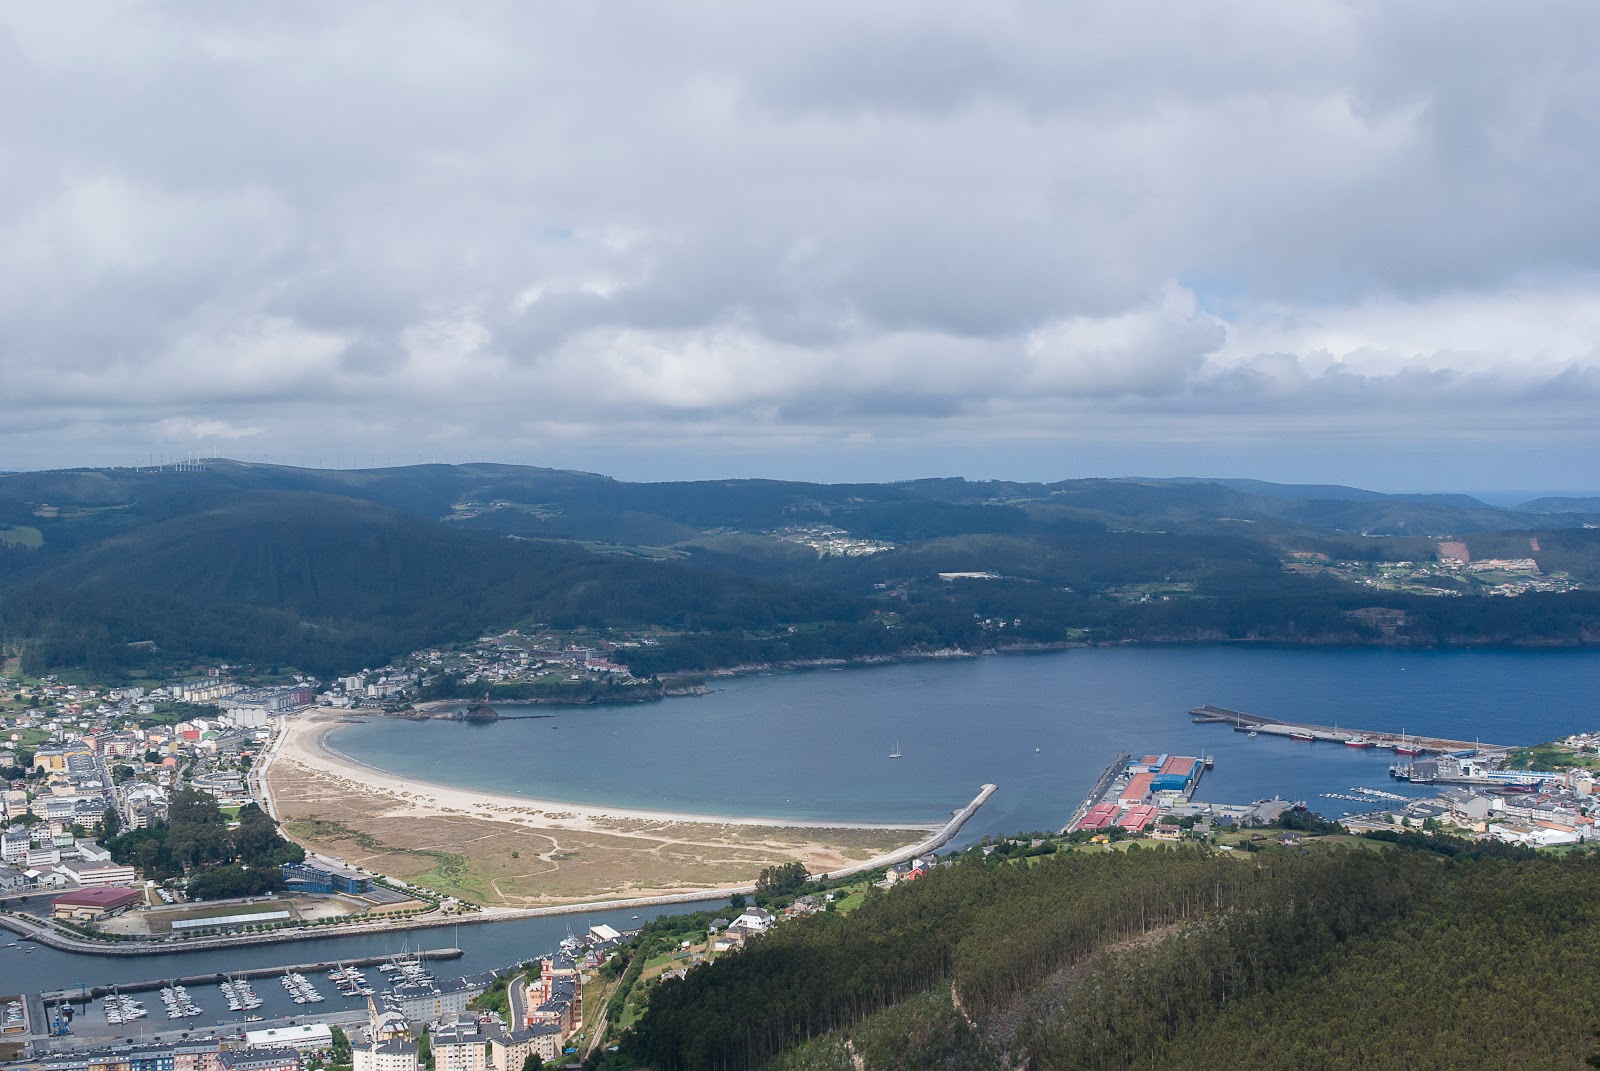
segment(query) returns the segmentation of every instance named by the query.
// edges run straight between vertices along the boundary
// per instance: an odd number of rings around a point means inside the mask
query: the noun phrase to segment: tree
[[[101,841],[116,837],[120,830],[120,817],[115,807],[107,807],[103,815],[101,823]]]
[[[425,1027],[419,1038],[418,1045],[418,1053],[419,1065],[429,1071],[435,1071],[435,1061],[431,1046],[431,1039]]]
[[[738,912],[743,911],[747,905],[746,897],[743,894],[737,893],[730,898],[730,906],[733,911]]]
[[[779,896],[795,892],[809,881],[809,875],[804,864],[797,860],[789,863],[763,869],[758,877],[756,884],[756,896]]]
[[[339,1026],[332,1026],[331,1031],[332,1046],[331,1053],[331,1062],[337,1064],[349,1064],[353,1062],[352,1045],[347,1034]]]

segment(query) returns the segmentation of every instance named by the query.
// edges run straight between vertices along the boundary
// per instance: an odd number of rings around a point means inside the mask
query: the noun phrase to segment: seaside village
[[[102,828],[109,811],[118,830],[142,829],[165,822],[170,794],[180,786],[213,795],[224,808],[236,809],[252,800],[249,770],[281,716],[318,706],[353,711],[405,709],[421,689],[446,672],[470,687],[558,677],[564,681],[609,680],[632,683],[625,668],[607,659],[616,646],[654,642],[649,639],[577,643],[552,635],[526,637],[514,630],[455,650],[424,649],[393,665],[342,677],[325,686],[303,675],[272,684],[252,684],[235,677],[227,665],[206,668],[200,675],[149,687],[98,688],[64,682],[52,676],[33,682],[0,677],[0,893],[128,884],[136,878],[132,868],[114,863],[87,833]]]
[[[280,843],[297,858],[271,864],[274,879],[267,893],[201,893],[183,867],[158,874],[145,854],[116,851],[132,832],[177,826],[176,804],[202,799],[236,829],[251,821],[276,829],[256,807],[255,763],[287,716],[318,706],[343,710],[404,709],[429,681],[446,672],[467,683],[615,673],[606,648],[508,632],[451,652],[421,650],[402,663],[322,684],[305,676],[268,679],[219,665],[168,683],[101,690],[52,678],[0,681],[0,957],[25,956],[39,943],[94,948],[121,941],[247,943],[275,930],[383,921],[444,922],[474,907]],[[354,1071],[523,1071],[577,1053],[586,1026],[582,993],[628,934],[599,925],[550,956],[494,972],[444,979],[437,972],[458,950],[269,970],[170,982],[36,994],[7,993],[0,959],[0,1063],[19,1058],[51,1071],[287,1071],[348,1063]],[[1032,849],[1067,841],[1091,847],[1135,840],[1201,840],[1232,851],[1268,836],[1294,844],[1297,816],[1316,811],[1351,831],[1436,831],[1558,850],[1593,840],[1600,813],[1600,734],[1582,735],[1522,753],[1470,750],[1289,725],[1204,707],[1191,711],[1197,721],[1220,722],[1251,736],[1277,734],[1313,746],[1389,747],[1394,754],[1389,788],[1357,786],[1311,804],[1274,799],[1228,805],[1196,799],[1211,758],[1155,753],[1117,756],[1063,829]],[[784,920],[754,906],[713,922],[674,970],[686,971]],[[928,857],[886,870],[879,885],[915,880],[943,861]],[[834,908],[831,892],[786,904],[788,917]],[[156,998],[168,1032],[133,1041]],[[202,1040],[197,1018],[216,1016],[219,998],[230,1015]],[[330,984],[342,1013],[318,1014]],[[1015,847],[985,838],[984,853]]]

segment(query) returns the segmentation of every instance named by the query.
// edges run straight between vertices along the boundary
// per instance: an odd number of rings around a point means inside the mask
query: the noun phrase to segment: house
[[[1295,846],[1301,844],[1303,837],[1298,833],[1290,831],[1286,831],[1276,838],[1277,843],[1284,846]]]
[[[785,914],[790,917],[816,914],[823,909],[823,902],[820,898],[813,895],[805,895],[799,897],[786,909]]]
[[[737,934],[741,936],[749,936],[764,933],[773,926],[774,918],[771,912],[755,906],[744,911],[726,928],[730,934]]]

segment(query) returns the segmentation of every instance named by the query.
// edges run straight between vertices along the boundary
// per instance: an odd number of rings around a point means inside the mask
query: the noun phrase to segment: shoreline
[[[934,830],[942,824],[935,821],[867,821],[799,819],[774,816],[736,816],[575,803],[507,793],[465,788],[399,775],[343,753],[326,740],[347,715],[328,716],[304,713],[289,716],[274,743],[274,763],[286,757],[302,766],[336,776],[355,779],[372,788],[405,798],[412,807],[462,812],[485,818],[539,815],[555,826],[571,828],[599,821],[640,821],[668,824],[693,824],[803,829]]]

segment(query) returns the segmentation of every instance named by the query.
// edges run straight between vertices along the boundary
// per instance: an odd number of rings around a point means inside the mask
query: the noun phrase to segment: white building
[[[302,1052],[330,1049],[332,1045],[332,1030],[327,1024],[304,1024],[295,1026],[246,1031],[246,1044],[251,1047],[288,1047]]]
[[[419,1049],[417,1044],[396,1037],[387,1041],[376,1042],[367,1047],[357,1047],[353,1049],[353,1071],[419,1071]],[[520,1067],[514,1071],[521,1071]]]

